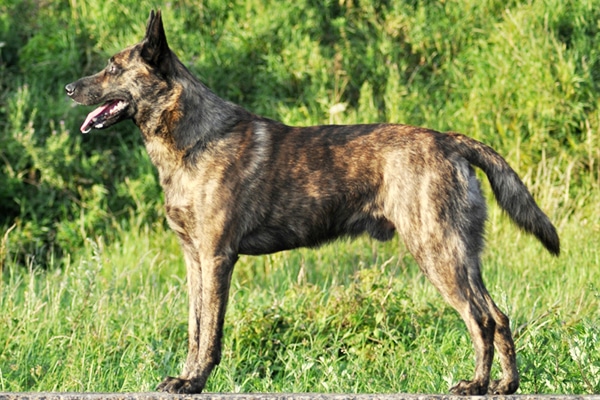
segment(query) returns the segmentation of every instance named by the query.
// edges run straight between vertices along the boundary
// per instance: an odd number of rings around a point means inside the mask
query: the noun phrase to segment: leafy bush
[[[497,147],[522,174],[531,177],[539,163],[549,162],[555,166],[548,186],[539,187],[533,177],[528,181],[536,193],[546,191],[568,169],[568,196],[584,195],[598,184],[600,114],[598,108],[598,39],[600,1],[465,1],[348,2],[303,0],[287,3],[258,0],[238,0],[234,2],[209,1],[198,3],[179,1],[166,3],[163,9],[169,43],[191,70],[222,96],[254,111],[293,124],[344,123],[389,121],[429,126],[433,129],[462,131]],[[129,122],[85,137],[77,132],[87,108],[73,106],[63,93],[64,84],[100,69],[112,53],[141,39],[147,15],[154,2],[126,0],[117,3],[2,0],[0,4],[0,225],[4,231],[1,257],[24,263],[33,256],[42,264],[54,256],[78,251],[87,237],[102,236],[110,240],[115,227],[150,225],[162,214],[160,189],[135,127]],[[567,210],[572,201],[562,201],[555,206]]]

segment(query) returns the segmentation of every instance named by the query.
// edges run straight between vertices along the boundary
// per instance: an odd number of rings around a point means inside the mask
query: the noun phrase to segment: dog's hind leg
[[[494,345],[499,355],[503,375],[502,379],[490,381],[487,393],[496,395],[511,394],[517,390],[519,385],[519,379],[516,361],[516,353],[510,329],[510,325],[508,317],[503,313],[499,309],[492,299],[483,282],[479,266],[479,260],[469,270],[469,280],[470,286],[477,303],[488,313],[489,317],[493,318],[495,328],[493,332],[493,339]],[[460,393],[461,386],[467,383],[460,383],[452,389]]]
[[[519,386],[519,378],[517,369],[515,348],[510,329],[509,319],[495,304],[485,286],[481,275],[480,260],[480,254],[483,247],[483,233],[486,216],[485,205],[478,182],[470,169],[468,188],[470,200],[463,218],[463,223],[455,225],[462,226],[461,233],[466,242],[469,262],[468,272],[470,287],[474,294],[474,298],[482,309],[486,309],[495,322],[494,339],[494,345],[499,355],[503,375],[501,380],[489,381],[488,394],[513,394]]]
[[[453,394],[466,395],[482,395],[487,393],[490,380],[490,373],[494,352],[494,339],[496,324],[487,304],[478,291],[471,286],[468,272],[470,260],[463,259],[461,255],[465,253],[461,246],[446,246],[443,250],[439,248],[428,248],[422,247],[419,252],[413,253],[424,273],[437,289],[446,301],[458,311],[466,325],[473,343],[476,361],[474,378],[469,381],[461,381],[450,389]],[[421,251],[427,252],[426,257]]]
[[[486,288],[483,282],[481,274],[479,256],[478,254],[473,254],[473,262],[468,269],[468,273],[470,289],[473,293],[473,298],[480,307],[485,310],[489,317],[493,318],[495,327],[493,335],[493,339],[494,345],[499,355],[503,375],[502,379],[490,381],[487,394],[512,394],[518,389],[519,383],[519,379],[516,361],[516,353],[510,329],[510,325],[508,317],[497,307]]]
[[[510,394],[515,393],[519,385],[519,376],[517,368],[515,347],[512,336],[508,317],[500,311],[487,292],[484,287],[485,292],[484,295],[492,312],[496,324],[496,328],[494,336],[494,343],[499,356],[503,375],[500,380],[491,381],[488,390],[488,394]]]
[[[413,180],[420,183],[401,192],[390,190],[389,194],[399,193],[387,199],[392,205],[388,210],[389,219],[393,222],[423,272],[449,304],[455,308],[464,320],[473,343],[476,361],[474,378],[469,381],[462,381],[451,388],[451,393],[463,395],[482,395],[487,393],[490,380],[490,372],[493,360],[497,323],[495,309],[490,306],[491,302],[481,279],[480,270],[480,255],[483,244],[483,232],[486,215],[486,206],[473,171],[467,165],[447,164],[433,170],[421,169],[419,177]],[[413,194],[412,198],[405,193]]]

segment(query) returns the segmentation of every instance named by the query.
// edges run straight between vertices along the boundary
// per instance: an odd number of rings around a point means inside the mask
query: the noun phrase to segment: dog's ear
[[[165,74],[169,72],[171,64],[171,51],[168,45],[162,21],[161,11],[159,9],[156,13],[152,9],[147,23],[145,36],[142,42],[141,55],[144,60],[149,64],[158,68],[161,73]]]

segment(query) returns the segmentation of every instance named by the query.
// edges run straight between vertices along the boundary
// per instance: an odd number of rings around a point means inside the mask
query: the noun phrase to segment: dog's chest
[[[198,214],[196,206],[198,194],[200,196],[202,191],[198,184],[188,172],[183,169],[179,168],[166,175],[161,176],[161,185],[163,189],[165,197],[165,203],[166,217],[170,227],[185,241],[192,240],[193,233],[198,222]]]
[[[171,228],[184,240],[198,241],[200,232],[197,227],[207,225],[207,221],[212,221],[213,224],[220,220],[219,216],[224,210],[218,207],[218,201],[227,190],[223,186],[221,176],[203,168],[200,163],[192,167],[182,165],[161,175],[161,184],[165,197],[165,205],[167,220]]]

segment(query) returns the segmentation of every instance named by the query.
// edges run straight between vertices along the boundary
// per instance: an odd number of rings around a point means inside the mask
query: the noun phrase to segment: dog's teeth
[[[119,112],[125,108],[126,104],[124,101],[120,101],[112,107],[109,111],[109,115],[112,115]]]

